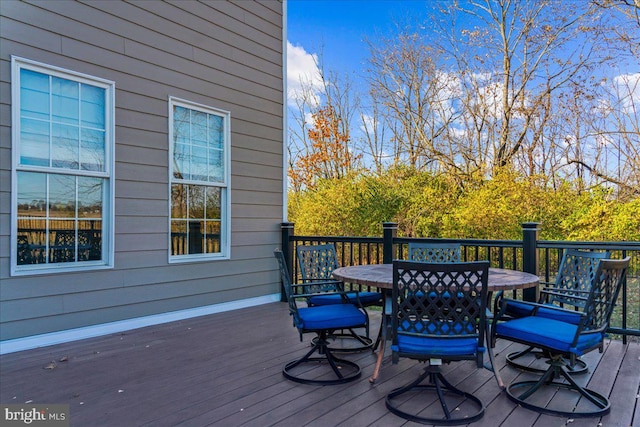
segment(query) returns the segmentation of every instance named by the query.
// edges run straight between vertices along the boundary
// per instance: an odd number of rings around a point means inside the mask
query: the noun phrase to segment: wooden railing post
[[[539,232],[539,223],[535,222],[522,223],[523,241],[523,271],[532,274],[538,275],[539,263],[539,256],[537,248],[537,244]],[[525,289],[523,292],[523,300],[536,302],[538,299],[539,291],[539,287]]]
[[[394,248],[393,239],[397,236],[397,232],[398,224],[393,222],[383,222],[383,264],[391,264],[394,258]]]
[[[294,223],[288,222],[282,222],[281,225],[281,247],[288,271],[291,276],[291,280],[295,282],[295,280],[292,275],[293,275],[293,268],[292,270],[293,262],[293,243],[290,237],[294,235]],[[286,303],[287,299],[283,288],[281,283],[281,301]]]

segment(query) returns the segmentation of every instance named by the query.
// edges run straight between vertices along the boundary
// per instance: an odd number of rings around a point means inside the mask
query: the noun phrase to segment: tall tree
[[[313,85],[309,82],[301,82],[302,89],[296,100],[296,107],[293,112],[294,121],[289,130],[289,175],[291,188],[295,191],[313,187],[321,179],[341,178],[359,166],[360,154],[355,152],[351,135],[354,117],[357,113],[359,104],[359,95],[352,89],[353,83],[349,78],[324,69],[320,58],[316,64],[319,71],[319,85]]]

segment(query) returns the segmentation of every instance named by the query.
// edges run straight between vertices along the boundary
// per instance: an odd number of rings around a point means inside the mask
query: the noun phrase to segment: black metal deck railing
[[[409,242],[437,242],[461,244],[463,261],[489,260],[492,267],[505,268],[529,272],[539,275],[542,284],[554,282],[564,251],[568,249],[597,250],[606,250],[611,252],[613,258],[631,257],[631,264],[612,319],[612,323],[609,331],[614,334],[620,334],[625,344],[629,336],[640,337],[640,242],[597,242],[547,241],[538,239],[539,228],[537,223],[523,223],[523,240],[443,239],[420,239],[396,237],[397,224],[391,223],[383,223],[383,237],[307,236],[296,236],[293,223],[283,223],[282,228],[282,248],[288,261],[293,278],[299,278],[298,265],[295,254],[297,245],[331,243],[335,245],[339,261],[342,266],[388,263],[393,259],[406,259]],[[536,289],[514,292],[511,297],[535,300]]]

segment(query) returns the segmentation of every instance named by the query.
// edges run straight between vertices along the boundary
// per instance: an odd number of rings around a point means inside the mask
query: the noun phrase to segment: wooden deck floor
[[[71,426],[261,426],[415,426],[390,413],[384,405],[384,397],[392,389],[407,382],[420,372],[420,365],[413,361],[403,360],[397,365],[385,363],[379,381],[373,386],[367,381],[376,361],[371,351],[348,355],[349,359],[357,361],[363,368],[363,378],[350,384],[320,387],[294,383],[282,378],[281,369],[284,363],[301,355],[308,349],[310,336],[301,344],[283,302],[266,305],[140,329],[124,333],[0,356],[0,403],[25,403],[70,404]],[[594,351],[586,357],[592,372],[579,379],[612,399],[611,414],[601,418],[567,420],[563,418],[540,415],[516,406],[501,393],[490,371],[475,369],[472,362],[461,362],[444,367],[449,380],[479,395],[487,407],[484,417],[472,426],[572,426],[640,426],[640,346],[637,342],[624,346],[618,341],[610,341],[603,354]],[[506,383],[523,374],[504,365],[504,354],[519,347],[499,342],[497,360]]]

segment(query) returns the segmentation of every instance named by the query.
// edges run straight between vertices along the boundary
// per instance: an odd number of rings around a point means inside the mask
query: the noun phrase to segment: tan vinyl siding
[[[278,277],[272,252],[280,243],[280,224],[282,220],[283,98],[283,4],[278,1],[104,1],[88,2],[48,1],[3,1],[0,22],[2,45],[0,70],[0,341],[9,339],[278,293]],[[11,55],[93,76],[115,82],[115,168],[114,269],[10,277],[11,187]],[[172,264],[168,263],[169,181],[168,101],[171,96],[231,112],[230,259]]]

